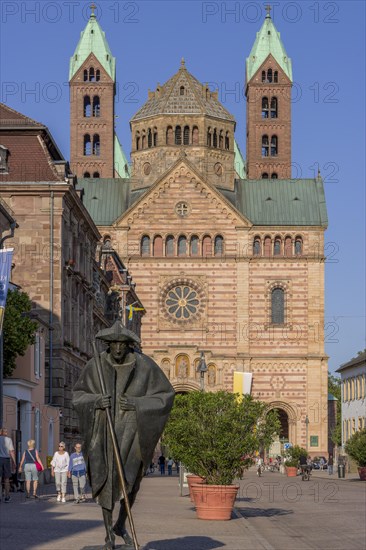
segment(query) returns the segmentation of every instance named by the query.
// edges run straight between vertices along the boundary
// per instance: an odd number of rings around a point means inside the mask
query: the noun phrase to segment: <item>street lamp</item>
[[[306,431],[306,451],[308,451],[308,431],[309,419],[307,414],[305,419]]]
[[[196,371],[200,373],[200,380],[201,390],[204,391],[204,375],[207,371],[208,370],[205,359],[204,353],[202,350],[201,353],[199,363]]]

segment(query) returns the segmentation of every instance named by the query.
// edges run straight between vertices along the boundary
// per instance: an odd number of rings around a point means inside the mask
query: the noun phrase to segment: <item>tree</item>
[[[181,460],[190,472],[205,478],[208,484],[221,485],[230,485],[252,462],[251,458],[262,446],[267,447],[272,443],[275,434],[279,432],[280,426],[276,411],[268,411],[268,405],[245,395],[240,399],[238,394],[225,391],[203,393],[197,391],[176,396],[173,408],[164,433],[163,441],[176,461]]]
[[[345,450],[348,455],[356,462],[359,467],[366,467],[366,429],[363,429],[354,433],[347,442],[345,446]]]
[[[328,392],[332,394],[337,400],[337,412],[336,425],[331,434],[331,438],[334,444],[338,446],[342,445],[341,432],[342,415],[341,402],[342,404],[341,395],[341,379],[335,376],[328,373]]]
[[[24,314],[31,311],[31,301],[29,297],[25,292],[13,291],[9,291],[7,297],[4,320],[3,333],[4,379],[11,376],[16,366],[16,357],[24,355],[29,345],[33,344],[35,340],[34,336],[37,329],[37,323]]]

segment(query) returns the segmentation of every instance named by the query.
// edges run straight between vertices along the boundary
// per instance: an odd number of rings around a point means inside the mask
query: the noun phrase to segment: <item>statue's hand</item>
[[[126,411],[131,411],[136,410],[135,402],[133,398],[122,395],[119,400],[120,409]]]
[[[100,409],[112,408],[111,407],[111,396],[108,394],[104,394],[106,395],[100,395],[95,402],[95,408]]]

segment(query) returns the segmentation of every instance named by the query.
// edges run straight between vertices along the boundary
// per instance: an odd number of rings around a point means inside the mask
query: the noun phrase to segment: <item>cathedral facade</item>
[[[218,95],[190,74],[183,59],[177,71],[164,85],[158,85],[131,120],[131,167],[127,162],[114,131],[115,60],[93,12],[70,61],[71,113],[71,168],[77,176],[84,203],[105,240],[118,251],[137,285],[137,290],[145,309],[142,327],[143,350],[155,359],[179,393],[202,388],[200,356],[203,351],[207,371],[202,373],[205,390],[246,391],[279,411],[282,425],[281,440],[301,445],[314,455],[327,453],[327,357],[324,350],[324,232],[328,224],[322,179],[291,179],[291,103],[292,65],[269,13],[257,35],[246,64],[247,136],[246,162],[242,156],[235,140],[235,119],[218,100]]]

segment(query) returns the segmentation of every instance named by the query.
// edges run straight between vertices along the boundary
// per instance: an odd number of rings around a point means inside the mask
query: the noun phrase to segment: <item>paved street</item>
[[[277,473],[265,472],[261,478],[256,477],[255,470],[248,471],[241,483],[233,519],[228,522],[198,521],[189,498],[180,496],[177,476],[161,478],[157,473],[145,478],[134,509],[134,515],[139,543],[144,546],[144,550],[212,550],[216,549],[237,550],[269,550],[342,549],[363,550],[365,546],[365,496],[366,484],[353,476],[340,480],[334,475],[329,477],[327,472],[315,472],[310,482],[302,482],[300,478],[287,478]],[[92,501],[79,505],[73,504],[71,491],[66,504],[56,504],[54,486],[46,486],[39,502],[26,500],[23,493],[12,494],[12,500],[10,504],[1,503],[1,547],[17,550],[97,550],[101,548],[104,537],[100,508]]]

